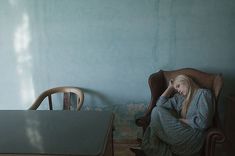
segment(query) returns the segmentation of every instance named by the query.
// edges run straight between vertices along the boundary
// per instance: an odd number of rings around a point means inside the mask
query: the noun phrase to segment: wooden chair
[[[43,92],[35,101],[29,109],[30,110],[34,110],[38,109],[38,108],[44,100],[44,99],[48,98],[49,110],[53,110],[52,99],[52,95],[56,93],[62,93],[63,95],[63,109],[66,110],[71,110],[72,108],[71,101],[71,96],[72,94],[76,95],[76,106],[75,110],[79,111],[81,109],[84,99],[84,94],[82,90],[76,87],[63,86],[65,87],[60,87],[52,88]]]
[[[144,132],[148,125],[150,121],[150,115],[152,110],[155,106],[158,99],[168,85],[169,80],[176,77],[177,75],[182,74],[188,75],[190,77],[202,88],[206,88],[211,90],[214,98],[215,112],[213,119],[213,123],[211,127],[207,130],[207,134],[204,145],[202,151],[202,156],[214,156],[215,146],[218,142],[218,144],[222,144],[225,140],[225,138],[224,134],[221,130],[221,126],[219,120],[218,103],[219,97],[223,84],[223,79],[221,74],[212,74],[203,72],[195,69],[189,68],[182,68],[184,69],[180,69],[172,71],[165,71],[161,70],[151,75],[150,76],[148,81],[151,92],[151,100],[147,109],[145,112],[144,116],[137,119],[136,118],[136,123],[138,127],[143,127],[143,132]]]

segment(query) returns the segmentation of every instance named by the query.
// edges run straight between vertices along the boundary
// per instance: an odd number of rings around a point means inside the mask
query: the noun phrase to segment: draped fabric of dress
[[[186,115],[186,124],[179,120],[182,117],[180,117],[182,106],[185,97],[177,93],[172,97],[168,98],[161,96],[158,100],[156,105],[152,111],[150,124],[146,130],[143,138],[141,147],[147,156],[193,156],[200,155],[200,151],[202,147],[204,141],[205,135],[205,130],[210,126],[214,112],[214,109],[212,101],[212,95],[210,91],[206,89],[198,89],[194,95],[191,102]]]

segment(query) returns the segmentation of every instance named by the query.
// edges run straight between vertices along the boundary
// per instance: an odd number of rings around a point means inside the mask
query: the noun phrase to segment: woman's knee
[[[161,115],[162,108],[158,106],[156,107],[152,110],[151,116],[151,120],[150,125],[152,123],[159,122],[159,119]]]

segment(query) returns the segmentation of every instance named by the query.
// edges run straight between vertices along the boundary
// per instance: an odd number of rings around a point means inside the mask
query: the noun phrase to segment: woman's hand
[[[187,119],[181,118],[178,120],[185,124],[187,124]]]
[[[168,88],[174,89],[174,84],[173,86],[174,80],[172,79],[170,79],[168,84]]]
[[[173,82],[174,84],[173,79],[171,79],[168,84],[168,86],[166,90],[165,90],[161,96],[168,97],[169,97],[173,94],[175,89],[174,90]]]

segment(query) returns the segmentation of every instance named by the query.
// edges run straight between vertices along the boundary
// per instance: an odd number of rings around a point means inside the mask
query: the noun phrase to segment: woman
[[[205,135],[205,131],[211,124],[214,111],[212,100],[212,95],[209,90],[200,88],[192,79],[185,75],[178,75],[175,79],[170,81],[168,87],[159,98],[156,105],[153,109],[151,115],[151,121],[149,125],[144,134],[141,146],[141,151],[130,149],[134,152],[144,154],[148,156],[189,156],[200,155],[200,151],[202,147],[204,141]]]

